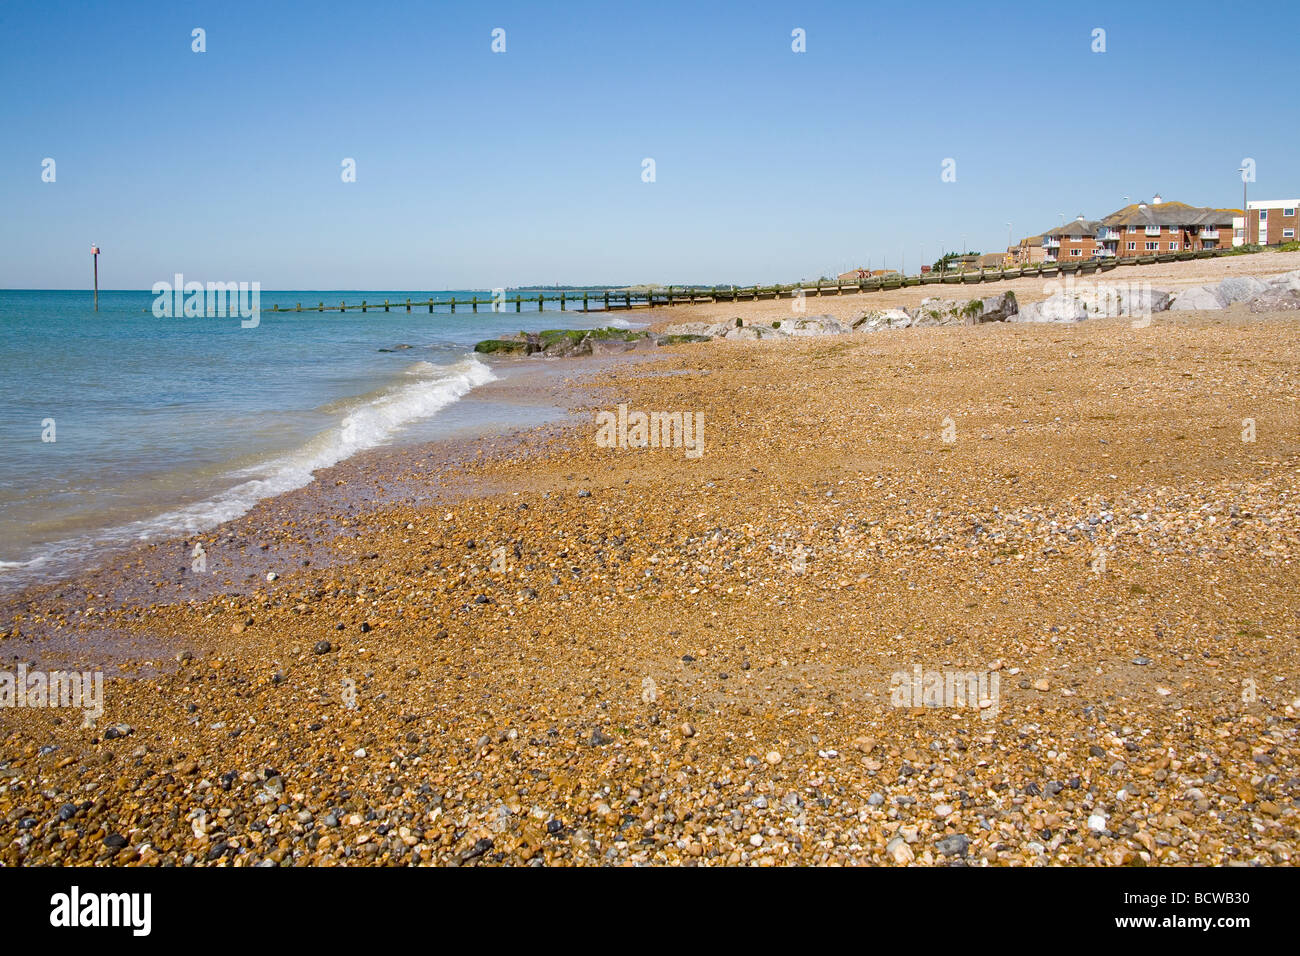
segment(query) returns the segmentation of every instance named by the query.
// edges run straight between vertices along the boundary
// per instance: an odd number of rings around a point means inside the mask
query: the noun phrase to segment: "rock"
[[[1134,283],[1132,284],[1119,284],[1114,302],[1104,294],[1098,293],[1096,302],[1090,311],[1105,316],[1112,314],[1117,304],[1119,310],[1118,315],[1125,317],[1141,317],[1169,310],[1172,299],[1170,292]]]
[[[894,862],[900,865],[910,863],[915,859],[915,855],[904,839],[901,836],[892,838],[886,846],[886,853],[893,858]]]
[[[313,653],[317,655],[321,655],[329,653],[332,649],[331,643],[327,640],[319,640],[313,647]]]
[[[1018,302],[1014,292],[1005,292],[1000,294],[971,301],[963,310],[966,325],[974,325],[997,321],[1005,321],[1018,312]],[[980,303],[977,311],[974,306],[976,302]]]
[[[1252,313],[1256,313],[1300,310],[1300,291],[1277,289],[1269,289],[1249,301],[1249,308]]]
[[[966,857],[970,841],[968,837],[963,834],[952,834],[939,840],[937,844],[938,851],[945,856],[953,856]]]
[[[869,806],[881,806],[885,801],[884,795],[878,792],[873,792],[868,798],[867,802]]]
[[[1194,286],[1177,291],[1169,308],[1173,311],[1202,311],[1219,310],[1225,308],[1227,304],[1226,300],[1214,289],[1204,286]]]
[[[780,328],[771,331],[794,336],[832,335],[846,334],[850,329],[842,324],[834,317],[828,314],[805,317],[800,317],[782,322]],[[755,330],[762,328],[754,325]]]
[[[1058,293],[1042,301],[1021,306],[1011,321],[1020,322],[1078,322],[1088,318],[1088,311],[1083,301],[1079,298]]]
[[[1107,819],[1103,814],[1097,813],[1088,816],[1087,825],[1090,830],[1096,832],[1104,832],[1107,827]]]
[[[896,308],[881,310],[866,310],[851,322],[851,328],[856,331],[876,331],[883,328],[899,329],[909,327],[913,321],[912,317],[906,310]]]
[[[1268,285],[1263,281],[1253,276],[1233,276],[1220,281],[1217,290],[1219,297],[1229,304],[1253,299],[1269,289]]]
[[[768,764],[775,766],[782,761],[782,755],[774,750],[768,752],[765,758]]]

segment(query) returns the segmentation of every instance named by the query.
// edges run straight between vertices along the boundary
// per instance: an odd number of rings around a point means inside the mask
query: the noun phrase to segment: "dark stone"
[[[969,844],[969,839],[963,834],[954,834],[943,838],[938,842],[937,847],[940,853],[946,856],[957,856],[965,858]]]

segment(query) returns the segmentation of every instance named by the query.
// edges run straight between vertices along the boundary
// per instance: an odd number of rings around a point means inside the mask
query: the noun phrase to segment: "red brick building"
[[[1095,236],[1102,256],[1131,257],[1229,247],[1232,243],[1234,218],[1241,214],[1236,210],[1193,206],[1178,202],[1165,202],[1157,195],[1150,203],[1137,203],[1104,217],[1097,225]]]
[[[1245,222],[1246,235],[1244,241],[1251,244],[1276,245],[1297,240],[1300,223],[1297,218],[1297,208],[1300,204],[1300,200],[1288,199],[1289,200],[1249,201]]]
[[[1042,237],[1042,245],[1045,261],[1066,261],[1087,259],[1099,254],[1100,244],[1096,236],[1100,224],[1080,216],[1073,221],[1045,232]]]

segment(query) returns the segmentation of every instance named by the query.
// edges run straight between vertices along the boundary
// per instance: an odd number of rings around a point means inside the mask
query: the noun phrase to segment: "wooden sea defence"
[[[562,290],[557,294],[520,294],[498,298],[484,297],[383,301],[296,303],[292,306],[271,305],[270,313],[343,312],[444,311],[454,313],[545,311],[608,312],[692,304],[780,299],[861,294],[916,286],[940,284],[976,284],[1032,277],[1049,277],[1106,272],[1126,266],[1211,258],[1233,253],[1231,249],[1209,249],[1144,256],[1041,263],[1020,267],[961,272],[877,276],[852,282],[831,282],[762,286],[669,287],[662,289],[583,291]]]

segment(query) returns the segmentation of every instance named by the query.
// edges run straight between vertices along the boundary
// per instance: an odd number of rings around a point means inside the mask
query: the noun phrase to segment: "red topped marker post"
[[[91,249],[94,268],[94,310],[98,313],[98,278],[97,261],[100,250],[96,244],[92,244],[92,249]]]

